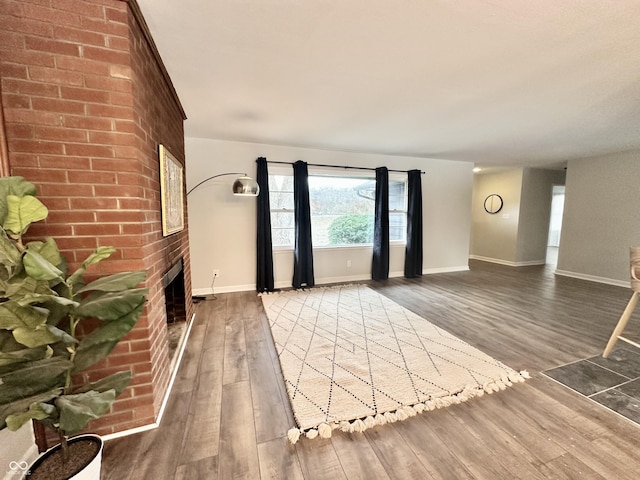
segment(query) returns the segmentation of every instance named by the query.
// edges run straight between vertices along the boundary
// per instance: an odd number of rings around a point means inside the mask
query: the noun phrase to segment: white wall
[[[523,172],[522,168],[515,168],[489,173],[477,174],[474,179],[472,217],[473,221],[471,233],[471,257],[515,266],[517,259],[517,243]],[[484,208],[484,201],[487,196],[492,194],[499,194],[503,199],[503,207],[497,214],[488,214]]]
[[[476,175],[474,182],[471,245],[470,257],[513,266],[545,264],[552,195],[552,185],[557,184],[564,184],[565,171],[528,168],[510,168]],[[501,211],[496,214],[489,214],[484,209],[484,199],[491,194],[498,194],[503,197],[504,205]]]
[[[35,443],[32,422],[28,422],[15,432],[11,431],[7,428],[0,430],[0,476],[5,480],[13,480],[23,478],[23,474],[26,473],[25,465],[29,465],[35,461],[38,456],[38,451]]]
[[[424,253],[423,271],[427,273],[468,269],[471,195],[473,176],[471,163],[409,157],[391,156],[192,138],[186,138],[186,176],[188,189],[206,177],[225,172],[245,172],[255,178],[255,158],[263,156],[272,161],[293,162],[297,160],[320,164],[373,167],[386,166],[391,169],[407,170],[417,168],[427,172],[423,177],[423,199]],[[234,197],[231,193],[232,176],[218,178],[203,185],[187,196],[193,293],[203,295],[211,292],[212,271],[217,268],[221,273],[214,285],[215,293],[255,289],[256,265],[256,201],[252,198]],[[370,278],[371,264],[371,248],[333,249],[314,250],[314,267],[317,284]],[[274,252],[274,271],[276,287],[291,286],[293,255],[291,250]],[[403,275],[404,249],[391,247],[390,275]],[[351,260],[351,268],[347,267],[347,260]]]
[[[557,273],[586,279],[627,286],[629,285],[629,247],[640,245],[640,152],[636,151],[586,159],[572,160],[568,163],[563,222],[559,251]]]
[[[565,185],[565,174],[563,170],[556,170],[525,168],[523,174],[523,179],[520,212],[520,218],[518,230],[517,262],[521,264],[545,264],[546,258],[549,226],[550,222],[553,185]]]

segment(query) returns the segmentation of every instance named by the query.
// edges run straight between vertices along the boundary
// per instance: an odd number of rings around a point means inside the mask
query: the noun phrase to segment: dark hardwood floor
[[[335,430],[331,439],[301,439],[294,447],[287,442],[286,431],[294,424],[264,312],[259,298],[252,292],[225,294],[198,304],[196,318],[161,425],[157,429],[105,442],[102,479],[259,479],[509,479],[640,479],[640,426],[553,381],[539,372],[600,353],[631,294],[628,289],[555,276],[545,267],[508,267],[475,261],[470,271],[368,283],[376,290],[515,369],[529,371],[533,379],[495,394],[353,435]],[[628,330],[633,334],[640,332],[640,321],[636,312]]]

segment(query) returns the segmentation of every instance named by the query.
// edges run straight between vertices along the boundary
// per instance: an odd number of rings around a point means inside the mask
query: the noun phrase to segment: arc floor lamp
[[[227,173],[222,173],[206,178],[187,191],[187,196],[200,186],[205,183],[213,179],[224,176],[237,175],[241,175],[233,182],[232,189],[233,194],[238,196],[253,197],[258,196],[260,191],[259,186],[255,180],[250,177],[245,173],[237,172],[231,172]],[[215,300],[216,298],[214,290],[214,283],[217,276],[214,274],[211,285],[212,293],[212,299]],[[194,296],[193,299],[199,301],[207,299],[207,296]]]
[[[227,173],[222,173],[207,178],[197,184],[187,192],[187,196],[197,188],[203,184],[213,179],[223,176],[236,175],[240,175],[234,182],[232,186],[232,191],[234,195],[241,196],[258,196],[260,190],[257,182],[245,173],[239,172],[231,172]]]

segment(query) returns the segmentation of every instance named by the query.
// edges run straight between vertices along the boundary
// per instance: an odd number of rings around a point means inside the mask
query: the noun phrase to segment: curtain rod
[[[365,167],[343,166],[322,164],[318,164],[308,163],[307,166],[320,167],[338,168],[345,169],[353,169],[362,170],[375,171],[375,168]],[[293,165],[294,162],[274,161],[267,161],[267,163],[280,164],[284,164]],[[408,170],[402,170],[388,169],[388,172],[401,173],[408,173]],[[425,175],[426,171],[421,171],[420,173]]]

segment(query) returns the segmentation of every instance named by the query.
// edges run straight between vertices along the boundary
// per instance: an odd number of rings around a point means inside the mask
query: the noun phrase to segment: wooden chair
[[[632,314],[637,305],[640,298],[640,267],[640,247],[630,247],[630,270],[632,295],[609,340],[603,353],[603,357],[607,358],[613,349],[617,341],[620,340],[640,348],[640,344],[622,336],[622,334]]]

